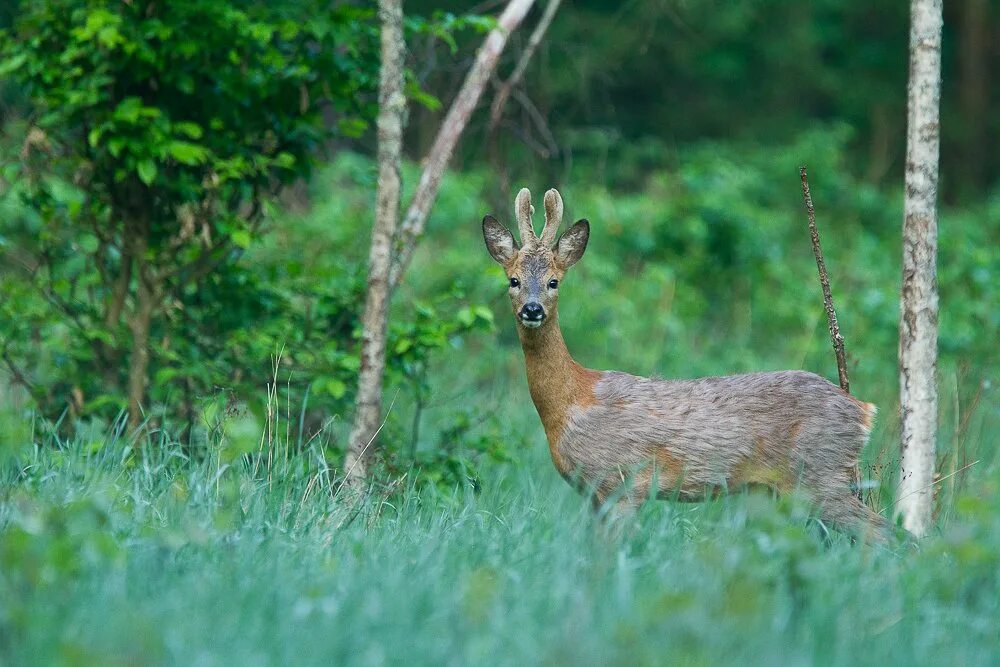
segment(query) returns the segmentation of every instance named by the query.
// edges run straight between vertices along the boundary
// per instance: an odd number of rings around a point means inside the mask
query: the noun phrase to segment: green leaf
[[[157,175],[157,167],[154,161],[150,159],[146,159],[139,162],[137,166],[137,170],[140,180],[147,185],[151,185]]]
[[[334,378],[327,381],[324,388],[326,392],[330,394],[333,398],[338,399],[342,398],[346,393],[347,387],[345,383],[341,380]]]
[[[440,109],[442,105],[440,100],[433,95],[421,89],[416,83],[408,82],[405,88],[406,95],[411,98],[414,102],[423,106],[430,111],[436,111]]]
[[[465,307],[458,312],[456,316],[457,321],[464,327],[470,327],[473,323],[475,319],[475,316],[469,307]]]
[[[208,154],[208,150],[204,147],[190,142],[182,141],[173,141],[168,144],[167,150],[168,154],[178,162],[191,166],[201,164],[206,161]]]
[[[142,106],[141,100],[138,97],[132,96],[124,99],[117,107],[114,112],[114,116],[116,120],[127,123],[132,124],[136,123],[139,119]]]
[[[244,249],[249,248],[252,239],[250,234],[247,230],[239,229],[233,231],[230,236],[233,242],[238,246]]]
[[[22,67],[27,61],[28,57],[27,53],[22,52],[8,58],[0,62],[0,76],[6,76],[11,74]]]
[[[350,138],[360,138],[367,129],[369,125],[364,119],[358,118],[343,118],[338,121],[338,129],[341,133]]]
[[[200,139],[203,135],[203,130],[199,124],[191,122],[182,122],[174,124],[173,128],[179,133],[183,134],[192,139]]]
[[[84,233],[79,237],[78,242],[79,247],[86,253],[91,254],[95,252],[99,246],[99,242],[96,236],[88,233]]]
[[[295,163],[295,158],[292,154],[283,151],[275,157],[273,163],[276,167],[290,169],[294,167]]]
[[[494,316],[492,310],[486,306],[481,304],[473,307],[473,311],[476,317],[491,324],[494,322]]]

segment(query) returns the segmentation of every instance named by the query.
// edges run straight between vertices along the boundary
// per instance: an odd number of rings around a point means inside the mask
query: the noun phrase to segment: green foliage
[[[4,164],[4,177],[21,205],[9,202],[0,252],[14,263],[0,274],[0,287],[8,297],[0,305],[0,343],[8,360],[23,370],[37,405],[51,418],[68,408],[74,416],[112,416],[130,400],[133,411],[146,403],[146,378],[155,377],[154,404],[162,405],[163,395],[202,395],[239,367],[231,362],[222,372],[210,363],[220,345],[246,328],[247,321],[230,317],[255,306],[273,315],[279,303],[267,302],[257,280],[237,265],[239,257],[266,231],[267,206],[280,187],[309,176],[313,161],[331,136],[357,136],[373,113],[375,35],[371,12],[346,5],[332,11],[321,2],[235,5],[229,2],[121,2],[106,0],[48,0],[26,6],[12,29],[0,37],[0,76],[14,81],[31,101],[32,113],[19,135],[24,138],[20,158]]]
[[[854,176],[885,186],[900,182],[904,167],[909,3],[874,3],[855,0],[820,0],[792,5],[781,0],[635,0],[628,3],[584,0],[561,5],[539,52],[526,72],[523,88],[526,101],[513,99],[507,105],[508,124],[499,134],[496,153],[482,150],[486,142],[469,141],[462,147],[470,162],[487,160],[514,181],[533,172],[549,182],[582,161],[605,165],[597,175],[611,189],[642,187],[634,173],[675,163],[677,149],[707,139],[777,144],[816,127],[818,123],[842,122],[854,129],[845,166]],[[1000,103],[1000,53],[990,47],[990,37],[1000,31],[1000,12],[994,2],[945,4],[941,124],[942,193],[945,201],[971,203],[989,194],[1000,181],[1000,155],[987,147],[1000,144],[1000,115],[989,112]],[[412,0],[409,11],[427,11],[440,5],[430,0]],[[515,48],[504,56],[508,63],[517,62],[517,41],[527,39],[527,32],[513,35]],[[457,9],[476,6],[475,0],[453,3]],[[433,127],[437,120],[427,117],[418,121]],[[528,22],[542,13],[539,5]]]
[[[265,385],[283,384],[290,401],[301,408],[300,430],[315,437],[353,403],[358,367],[359,314],[363,301],[363,254],[344,261],[343,248],[316,242],[343,229],[351,237],[367,239],[371,205],[372,164],[356,159],[340,187],[351,190],[351,207],[304,225],[275,205],[278,194],[293,208],[316,159],[331,138],[358,138],[373,114],[377,37],[372,10],[320,2],[238,3],[221,2],[127,3],[74,0],[49,0],[25,10],[0,42],[0,78],[14,82],[31,103],[29,118],[6,126],[21,142],[22,158],[3,165],[7,192],[0,256],[14,260],[0,272],[0,340],[5,364],[45,416],[70,433],[79,419],[113,420],[122,410],[141,410],[155,424],[181,433],[198,453],[207,434],[230,435],[229,456],[253,450],[255,443],[244,435],[267,421],[267,404],[257,399]],[[427,402],[429,367],[434,356],[459,346],[467,333],[491,328],[492,311],[467,300],[456,282],[440,293],[411,305],[389,330],[388,380]],[[489,28],[489,18],[438,13],[429,18],[408,17],[407,32],[453,43],[456,31]],[[387,458],[413,463],[421,418],[417,410],[407,445],[383,448]],[[439,103],[408,72],[408,94],[429,107]],[[148,349],[150,360],[133,381],[141,349]],[[466,483],[465,473],[433,479],[443,484]],[[222,424],[236,413],[240,424]]]

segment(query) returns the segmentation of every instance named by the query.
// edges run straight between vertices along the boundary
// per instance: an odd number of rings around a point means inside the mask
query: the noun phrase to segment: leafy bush
[[[358,136],[371,116],[376,52],[373,12],[347,4],[331,9],[322,1],[234,4],[226,2],[131,3],[48,0],[25,11],[0,43],[0,77],[17,84],[31,102],[28,120],[5,128],[22,137],[21,158],[3,165],[7,186],[0,254],[6,261],[0,275],[0,349],[13,380],[29,389],[35,408],[69,434],[80,420],[112,421],[124,409],[134,427],[143,417],[189,442],[189,453],[204,453],[205,440],[222,431],[231,435],[230,456],[255,449],[256,440],[239,437],[266,423],[276,384],[300,414],[298,430],[306,440],[318,435],[353,402],[358,366],[358,321],[363,298],[363,255],[347,257],[342,246],[325,243],[340,231],[367,241],[374,171],[370,162],[344,155],[345,170],[332,176],[351,204],[327,217],[315,215],[305,222],[275,204],[280,195],[292,210],[317,157],[330,138]],[[471,332],[491,327],[492,311],[468,301],[455,281],[440,293],[410,304],[389,330],[388,377],[424,402],[431,356]],[[437,14],[433,18],[409,17],[406,30],[454,44],[452,32],[491,25],[481,17]],[[418,409],[408,438],[395,422],[386,431],[400,433],[383,452],[412,463],[420,424]],[[438,104],[409,73],[407,92],[426,106]],[[446,483],[464,482],[465,475],[450,475]]]
[[[4,357],[48,417],[68,409],[73,416],[112,416],[127,404],[133,426],[142,420],[150,374],[158,375],[153,401],[162,406],[164,395],[203,393],[211,388],[208,372],[191,372],[211,351],[202,342],[232,332],[233,320],[215,313],[242,312],[262,294],[234,264],[265,228],[267,203],[279,187],[308,175],[314,158],[333,134],[357,135],[373,112],[369,98],[375,67],[371,13],[347,6],[332,10],[317,2],[240,7],[229,2],[182,2],[50,0],[29,4],[0,43],[0,75],[19,84],[32,103],[19,158],[4,165],[4,176],[22,202],[6,225],[1,250],[11,268],[0,274],[0,287],[7,296],[0,307]]]

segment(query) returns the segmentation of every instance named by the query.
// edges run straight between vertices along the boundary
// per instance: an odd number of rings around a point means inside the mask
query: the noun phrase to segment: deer
[[[824,523],[870,543],[887,544],[893,533],[888,521],[865,505],[857,495],[860,454],[869,437],[877,406],[857,399],[817,374],[796,370],[686,379],[645,378],[614,370],[591,370],[574,361],[561,334],[557,303],[565,275],[584,255],[590,235],[590,221],[581,218],[557,238],[565,206],[558,191],[553,188],[544,194],[545,223],[541,235],[535,235],[530,191],[524,188],[515,197],[515,212],[521,242],[491,214],[483,217],[482,230],[488,254],[503,268],[525,363],[529,392],[540,419],[555,467],[562,477],[591,497],[596,510],[628,515],[649,498],[700,501],[734,488],[762,485],[779,494],[802,491]]]

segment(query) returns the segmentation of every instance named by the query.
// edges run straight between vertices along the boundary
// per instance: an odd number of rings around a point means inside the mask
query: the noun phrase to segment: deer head
[[[566,271],[583,256],[589,237],[589,222],[585,219],[579,220],[555,241],[563,213],[563,202],[557,190],[551,189],[544,195],[545,223],[541,236],[536,236],[532,222],[533,208],[529,191],[524,187],[515,198],[515,209],[521,240],[520,246],[510,231],[489,214],[483,220],[483,233],[488,252],[505,270],[509,283],[509,292],[514,312],[521,325],[527,328],[541,327],[548,317],[556,312],[559,285]]]

